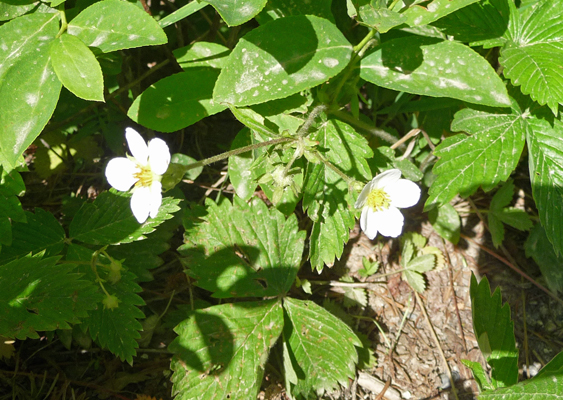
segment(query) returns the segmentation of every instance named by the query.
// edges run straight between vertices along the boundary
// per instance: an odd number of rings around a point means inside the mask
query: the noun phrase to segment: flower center
[[[134,174],[134,177],[138,179],[138,182],[134,185],[136,186],[145,187],[149,187],[151,186],[153,181],[154,175],[149,165],[144,166],[138,165],[140,169],[140,171]]]
[[[389,196],[383,189],[379,188],[380,189],[373,189],[368,195],[367,201],[367,205],[373,209],[373,211],[381,211],[389,208],[390,204],[390,200]]]

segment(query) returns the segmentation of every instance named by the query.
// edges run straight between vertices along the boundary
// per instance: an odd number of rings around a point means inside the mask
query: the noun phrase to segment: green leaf
[[[488,213],[488,224],[494,246],[497,248],[503,243],[504,237],[505,232],[504,227],[498,216],[492,213]]]
[[[440,236],[454,244],[459,243],[461,223],[459,215],[453,206],[448,203],[446,203],[441,206],[431,209],[429,213],[429,220],[433,227]]]
[[[525,243],[524,247],[527,257],[532,257],[538,265],[543,276],[550,290],[554,292],[563,292],[563,257],[556,255],[553,246],[549,241],[545,232],[541,224],[537,224],[531,231]]]
[[[527,116],[521,113],[514,108],[512,112],[504,114],[473,110],[468,108],[457,112],[452,123],[452,131],[465,131],[471,135],[460,134],[447,138],[435,149],[434,154],[440,158],[433,168],[433,172],[437,177],[429,191],[429,197],[424,208],[428,208],[434,204],[446,204],[457,194],[466,197],[474,193],[480,185],[486,191],[493,189],[499,182],[507,179],[518,163],[524,144],[525,135],[529,132],[529,127],[526,121]]]
[[[9,173],[4,172],[0,164],[1,179],[0,180],[0,243],[9,246],[12,244],[12,230],[10,220],[18,222],[26,222],[26,216],[19,200],[16,196],[22,194],[25,190],[25,186],[21,177],[17,171],[13,170]]]
[[[293,0],[269,0],[260,14],[256,16],[256,20],[262,25],[272,20],[286,17],[294,15],[312,15],[326,19],[334,23],[334,17],[332,13],[331,6],[332,0],[319,0],[307,2],[296,2]]]
[[[515,343],[513,323],[510,317],[510,308],[508,304],[502,305],[500,290],[498,289],[491,295],[489,283],[486,277],[482,278],[480,284],[472,274],[470,289],[472,304],[472,309],[474,332],[486,362],[491,366],[491,380],[494,388],[509,386],[515,384],[518,379],[518,352]]]
[[[221,70],[207,67],[188,68],[183,72],[169,76],[153,84],[135,99],[128,111],[128,116],[136,122],[148,128],[164,132],[173,132],[185,128],[206,117],[224,110],[226,106],[219,104],[212,99],[213,88]]]
[[[108,349],[122,360],[126,360],[131,365],[138,346],[137,340],[141,337],[140,333],[142,326],[138,320],[145,318],[144,313],[137,307],[145,304],[142,298],[135,293],[143,291],[135,282],[135,275],[126,271],[121,271],[121,279],[113,285],[107,281],[107,271],[98,266],[97,270],[98,274],[104,281],[104,287],[111,296],[115,296],[118,301],[118,306],[112,309],[104,308],[102,301],[106,296],[98,286],[97,299],[93,304],[96,308],[88,312],[88,317],[82,321],[81,327],[84,331],[88,330],[91,337],[103,347]],[[79,270],[92,282],[96,281],[97,277],[94,273],[90,264],[92,257],[93,251],[79,245],[73,244],[69,246],[66,259],[70,261],[80,261]]]
[[[288,350],[292,364],[298,378],[298,382],[292,389],[293,394],[301,394],[307,398],[307,395],[315,393],[319,396],[326,392],[330,392],[340,385],[347,387],[349,379],[353,378],[358,357],[355,346],[361,347],[361,342],[351,329],[347,325],[324,309],[313,302],[288,298],[284,298],[284,309],[286,313],[286,322],[284,328],[284,338],[288,346]]]
[[[352,0],[357,11],[359,19],[362,23],[375,29],[380,33],[384,33],[397,26],[401,25],[407,21],[407,17],[403,14],[389,10],[384,2],[369,0]]]
[[[492,211],[499,212],[511,203],[514,193],[515,187],[511,178],[507,182],[500,187],[491,200],[490,207],[488,208]]]
[[[502,212],[498,214],[499,219],[504,223],[514,228],[522,231],[526,231],[530,229],[533,225],[528,214],[523,210],[512,207],[509,207],[502,210]]]
[[[275,20],[251,31],[239,41],[229,57],[227,64],[222,70],[214,90],[214,100],[240,106],[260,103],[289,96],[322,83],[339,73],[349,62],[352,52],[352,47],[337,27],[327,20],[313,16],[292,16]]]
[[[0,262],[6,262],[23,257],[31,253],[35,254],[44,251],[46,256],[56,255],[60,253],[64,246],[65,236],[65,232],[55,217],[50,213],[40,208],[36,208],[34,213],[26,211],[25,215],[27,222],[14,222],[12,228],[12,236],[13,238],[11,246],[3,246],[0,255]]]
[[[470,368],[477,383],[481,392],[487,390],[494,389],[490,383],[488,379],[487,375],[482,366],[481,363],[463,359],[461,361],[466,367]]]
[[[563,198],[563,149],[561,145],[563,138],[563,123],[556,119],[552,122],[537,118],[532,118],[528,121],[531,127],[527,134],[527,140],[529,159],[529,167],[533,196],[539,212],[540,220],[552,245],[557,255],[563,252],[563,203],[559,200]]]
[[[366,278],[374,274],[378,271],[379,267],[379,263],[376,259],[376,261],[372,261],[365,257],[363,257],[362,260],[362,268],[358,270],[358,274],[362,277]]]
[[[425,255],[418,256],[409,261],[406,267],[406,269],[422,273],[422,272],[426,272],[432,270],[436,265],[436,256],[433,254],[423,254]]]
[[[563,388],[560,383],[563,373],[563,353],[559,353],[547,364],[543,367],[537,375],[531,379],[523,381],[510,387],[501,388],[492,392],[486,392],[479,395],[479,399],[489,400],[494,400],[502,398],[504,400],[528,400],[539,399],[552,400],[560,399],[563,395]]]
[[[94,47],[105,53],[117,50],[145,46],[165,44],[167,40],[166,35],[155,20],[142,9],[129,2],[118,0],[105,0],[96,3],[85,9],[68,24],[68,33],[77,37],[89,47]]]
[[[385,42],[376,48],[362,59],[360,76],[364,79],[379,86],[403,92],[436,97],[448,97],[465,101],[471,103],[502,107],[511,106],[504,83],[485,59],[465,45],[451,41],[440,41],[436,39],[417,36],[410,36],[404,38],[396,39]]]
[[[426,288],[426,283],[422,274],[418,272],[410,270],[405,270],[402,274],[404,280],[406,280],[413,289],[420,293],[424,292]]]
[[[35,256],[27,255],[19,259],[0,266],[0,325],[0,335],[21,340],[28,338],[40,338],[36,331],[52,331],[58,329],[70,329],[69,323],[78,323],[80,319],[87,316],[87,311],[94,307],[93,299],[95,299],[96,289],[89,281],[80,279],[82,275],[72,271],[77,267],[72,264],[57,264],[59,257],[42,258],[42,253]]]
[[[2,131],[0,138],[0,157],[5,159],[4,169],[8,172],[16,166],[21,155],[40,133],[52,115],[58,100],[61,86],[50,63],[49,54],[49,44],[55,37],[59,29],[58,14],[32,14],[17,18],[5,24],[0,27],[0,110],[0,124]]]
[[[343,286],[342,288],[344,293],[343,306],[349,308],[358,306],[362,308],[366,307],[368,300],[367,293],[365,289],[351,286]],[[354,283],[354,279],[349,276],[345,276],[340,279],[340,282]]]
[[[37,7],[38,2],[26,4],[12,4],[5,2],[0,2],[0,22],[8,21],[20,16]]]
[[[546,0],[538,3],[530,12],[520,10],[517,23],[512,24],[511,34],[512,38],[501,50],[499,62],[504,66],[503,74],[510,79],[514,86],[521,86],[522,93],[528,94],[541,105],[547,104],[554,114],[558,114],[558,104],[563,104],[563,76],[561,72],[559,60],[563,57],[563,25],[559,23],[563,17],[563,3],[559,0]]]
[[[511,14],[516,12],[515,7],[511,1],[507,0],[484,0],[472,4],[434,22],[433,25],[439,28],[446,34],[453,37],[460,42],[470,42],[470,46],[477,46],[481,45],[485,48],[501,46],[506,42],[508,34],[508,26]]]
[[[348,184],[341,176],[323,163],[308,163],[305,176],[303,202],[303,208],[314,222],[310,239],[309,257],[312,268],[322,271],[324,264],[332,265],[335,258],[340,258],[343,252],[344,244],[348,239],[350,230],[355,226],[355,211],[352,203],[347,195],[348,189]],[[319,142],[319,147],[329,150],[323,154],[327,160],[349,177],[362,181],[370,180],[371,174],[366,159],[372,157],[373,153],[366,140],[347,124],[336,120],[329,120],[321,126],[319,130],[310,135],[310,139]]]
[[[112,189],[99,195],[93,203],[85,203],[76,214],[69,226],[69,235],[72,239],[86,243],[99,245],[127,243],[143,239],[164,221],[173,217],[172,213],[179,210],[178,204],[181,200],[170,197],[164,197],[157,216],[149,219],[144,224],[139,224],[133,215],[130,208],[130,194],[116,191]]]
[[[176,58],[179,65],[185,70],[195,67],[205,67],[217,69],[223,68],[230,52],[229,48],[219,44],[211,42],[197,42],[187,46],[173,50],[173,53]]]
[[[255,17],[264,7],[267,1],[268,0],[205,0],[205,2],[211,4],[217,11],[226,23],[230,26],[240,25]]]
[[[407,17],[407,24],[410,26],[420,26],[428,24],[441,18],[455,11],[478,1],[480,0],[434,0],[422,6],[415,3],[405,10],[402,14]],[[409,3],[400,2],[405,5]]]
[[[246,400],[257,396],[261,385],[268,353],[281,333],[283,325],[283,313],[280,300],[274,299],[261,302],[242,302],[231,304],[225,304],[195,311],[190,318],[182,322],[174,329],[178,336],[169,346],[169,350],[175,354],[171,362],[173,389],[173,394],[178,400],[202,399],[202,395],[210,399]]]
[[[219,206],[208,198],[206,204],[208,214],[204,217],[205,221],[196,226],[196,230],[186,235],[186,244],[178,249],[186,257],[183,261],[189,268],[188,273],[197,279],[197,285],[213,292],[213,296],[221,298],[254,296],[258,297],[283,295],[291,288],[300,265],[303,251],[305,232],[298,230],[297,220],[294,213],[287,219],[276,209],[269,210],[262,201],[256,199],[249,205],[235,197],[233,205],[226,199]]]
[[[257,151],[251,151],[241,154],[229,157],[228,162],[228,175],[237,195],[242,199],[246,201],[252,197],[257,186],[256,180],[252,177],[251,168],[256,156]],[[254,142],[252,133],[247,127],[238,133],[231,145],[231,150],[234,149],[250,145]]]
[[[54,69],[59,79],[67,89],[78,97],[87,100],[104,101],[103,89],[104,89],[102,72],[99,64],[94,55],[82,41],[74,36],[66,34],[63,34],[52,42],[50,50],[51,62]]]

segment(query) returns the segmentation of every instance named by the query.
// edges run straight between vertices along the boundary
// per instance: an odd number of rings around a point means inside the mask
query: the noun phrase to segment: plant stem
[[[184,167],[185,171],[211,164],[228,158],[232,156],[236,155],[250,151],[260,148],[288,142],[296,140],[288,137],[284,137],[282,138],[274,139],[269,141],[263,142],[258,143],[228,151],[224,153],[190,164]]]
[[[68,24],[66,19],[66,15],[64,6],[64,2],[58,6],[58,7],[61,20],[61,27],[58,33],[57,32],[56,38],[58,38],[67,30]]]
[[[310,128],[312,124],[318,115],[322,112],[327,110],[327,106],[325,104],[321,104],[313,109],[309,114],[306,121],[305,122],[299,129],[296,134],[298,136],[307,136],[309,133]]]
[[[392,135],[388,133],[383,130],[375,128],[368,124],[356,119],[347,113],[339,110],[330,111],[330,115],[331,114],[344,121],[358,128],[368,132],[373,135],[387,142],[392,144],[397,143],[398,139]],[[403,144],[398,147],[403,148],[405,144]]]
[[[334,165],[322,155],[320,154],[322,153],[317,152],[316,157],[327,167],[339,175],[342,179],[346,181],[349,187],[353,184],[356,180],[348,176]]]

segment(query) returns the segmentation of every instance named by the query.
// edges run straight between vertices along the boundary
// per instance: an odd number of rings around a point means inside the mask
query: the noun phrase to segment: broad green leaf
[[[563,257],[557,255],[547,237],[546,233],[541,224],[537,224],[531,231],[525,243],[524,247],[527,257],[532,257],[538,265],[543,276],[550,290],[554,292],[563,292]]]
[[[11,246],[3,246],[0,255],[0,262],[6,262],[23,257],[30,253],[34,254],[45,251],[45,256],[58,255],[64,247],[65,236],[65,232],[55,217],[50,213],[40,208],[36,208],[34,213],[26,211],[25,215],[27,222],[14,222],[12,228],[12,236],[13,238]]]
[[[532,187],[532,193],[538,209],[541,222],[550,241],[553,245],[556,254],[563,253],[563,204],[560,200],[563,196],[563,123],[556,119],[552,122],[538,118],[532,118],[528,121],[531,127],[527,134],[528,162]]]
[[[209,4],[205,2],[192,1],[168,15],[160,20],[159,21],[159,25],[164,28],[177,22],[195,13]]]
[[[88,312],[88,317],[82,321],[81,327],[85,332],[87,328],[92,339],[97,341],[102,347],[107,349],[117,356],[131,364],[135,355],[142,326],[138,320],[146,317],[138,307],[145,304],[142,298],[135,293],[143,291],[135,282],[135,275],[126,271],[122,271],[120,280],[114,285],[107,280],[107,273],[103,268],[97,267],[98,276],[104,280],[104,287],[109,294],[117,297],[119,302],[117,307],[112,309],[105,308],[101,301],[107,296],[98,286],[96,301],[91,304],[96,306]],[[90,264],[93,251],[79,245],[71,244],[68,250],[66,259],[70,261],[76,261],[80,262],[78,269],[84,276],[94,283],[97,279]]]
[[[38,2],[25,2],[29,4],[13,4],[6,2],[1,1],[0,4],[0,22],[8,21],[20,16],[37,7]]]
[[[256,180],[252,176],[251,167],[255,159],[255,155],[256,151],[250,151],[242,154],[229,157],[228,164],[228,175],[237,195],[242,199],[246,201],[252,197],[257,186]],[[247,127],[238,133],[231,145],[231,149],[241,148],[242,147],[253,144],[253,136],[251,132]]]
[[[500,290],[498,289],[491,295],[489,283],[486,277],[482,278],[480,284],[472,274],[470,289],[472,304],[472,309],[474,332],[486,362],[491,366],[491,381],[495,388],[510,386],[516,383],[518,379],[518,350],[516,349],[513,324],[510,315],[510,308],[508,304],[502,305]]]
[[[511,106],[504,83],[485,59],[465,45],[451,41],[440,41],[436,39],[417,36],[410,36],[404,38],[396,39],[385,42],[376,48],[362,59],[360,65],[361,69],[360,76],[367,81],[386,88],[409,93],[437,97],[448,97],[462,100],[471,103],[502,107]]]
[[[480,0],[434,0],[424,5],[416,4],[412,5],[402,13],[407,19],[406,23],[410,26],[420,26],[428,24],[441,18],[455,11],[478,1]],[[399,8],[403,5],[406,5],[404,1],[399,3],[400,5],[394,8]]]
[[[4,265],[0,265],[0,327],[0,335],[7,337],[20,339],[31,338],[39,338],[37,331],[52,331],[58,329],[70,329],[69,323],[78,323],[80,319],[87,316],[87,311],[95,307],[96,287],[89,281],[81,279],[81,274],[74,272],[76,266],[72,264],[57,264],[59,257],[42,258],[42,253],[34,256],[27,255]]]
[[[292,394],[302,394],[306,399],[308,395],[315,394],[321,397],[324,392],[330,392],[340,385],[347,387],[349,380],[353,378],[358,357],[355,346],[361,347],[361,342],[351,329],[347,325],[323,308],[311,301],[305,301],[289,298],[284,298],[284,309],[287,315],[284,329],[284,339],[287,344],[292,366],[298,378],[298,382],[292,389]]]
[[[453,37],[457,40],[463,42],[470,42],[470,45],[475,46],[481,45],[485,48],[501,46],[507,41],[507,37],[509,37],[508,26],[511,15],[513,13],[512,18],[517,18],[516,12],[516,8],[510,0],[483,0],[485,1],[476,2],[434,22],[433,25],[439,28],[446,34]]]
[[[72,35],[64,34],[52,42],[50,50],[51,63],[59,79],[68,90],[77,96],[86,100],[104,101],[103,89],[104,89],[102,72],[99,64],[91,50],[79,39]]]
[[[340,72],[349,62],[352,52],[352,47],[337,27],[327,20],[313,16],[292,16],[272,21],[251,31],[239,40],[226,65],[222,70],[214,90],[214,100],[239,106],[262,103],[270,100],[283,98],[323,83]]]
[[[531,379],[523,381],[512,386],[488,392],[485,392],[479,395],[479,400],[494,400],[498,399],[509,400],[532,400],[536,399],[555,400],[563,397],[563,387],[560,382],[563,375],[563,353],[559,353],[547,364],[543,367],[537,375]]]
[[[37,13],[20,17],[1,26],[0,31],[0,111],[0,124],[2,131],[0,138],[0,153],[6,164],[4,167],[8,172],[16,166],[19,158],[26,149],[37,137],[52,115],[58,100],[61,86],[50,64],[49,53],[49,44],[55,37],[59,29],[58,14],[41,14]]]
[[[213,89],[220,70],[207,67],[195,67],[187,69],[183,72],[169,76],[153,84],[135,99],[128,111],[128,116],[136,122],[148,128],[163,132],[173,132],[185,128],[206,117],[217,113],[227,108],[212,99]]]
[[[0,171],[1,175],[0,184],[0,243],[8,246],[12,244],[12,230],[10,220],[18,222],[26,222],[26,216],[19,200],[16,196],[22,194],[25,190],[25,186],[21,177],[17,171],[13,169],[9,174],[3,171],[0,164]]]
[[[89,47],[94,47],[105,53],[117,50],[145,46],[165,44],[167,40],[166,35],[155,20],[142,9],[129,2],[118,0],[105,0],[96,3],[85,9],[68,24],[68,33],[77,37]]]
[[[459,215],[453,206],[452,207],[448,202],[438,207],[431,209],[429,213],[429,220],[433,227],[440,236],[454,244],[459,243],[461,222]]]
[[[195,67],[205,67],[218,69],[222,69],[230,53],[229,48],[219,44],[211,42],[196,42],[196,43],[174,50],[173,53],[176,58],[179,65],[185,70]]]
[[[374,0],[352,0],[357,11],[359,19],[362,23],[375,29],[380,33],[384,33],[397,26],[401,25],[407,21],[407,17],[405,15],[388,9],[384,1]]]
[[[563,18],[563,0],[546,0],[537,3],[529,12],[520,11],[519,22],[512,25],[512,40],[501,49],[501,56],[499,60],[504,68],[503,72],[506,77],[510,79],[514,86],[520,86],[523,93],[528,94],[541,105],[547,104],[554,114],[558,114],[558,104],[563,104],[563,80],[559,60],[563,58],[563,24],[560,23]]]
[[[283,295],[291,288],[300,265],[303,251],[305,232],[298,230],[297,219],[293,214],[287,219],[278,211],[274,209],[268,210],[263,201],[256,199],[249,205],[235,197],[233,205],[226,199],[219,206],[209,199],[206,200],[207,212],[204,221],[186,235],[186,244],[178,249],[186,257],[183,261],[188,268],[187,273],[197,279],[197,285],[213,292],[213,296],[218,298],[254,296],[258,297]]]
[[[344,247],[344,243],[348,241],[349,231],[355,226],[355,211],[348,195],[348,184],[341,176],[321,162],[315,164],[310,162],[307,166],[303,191],[303,208],[313,221],[312,232],[310,238],[309,258],[313,269],[322,270],[324,265],[332,265],[335,258],[340,258]],[[329,151],[323,152],[323,156],[337,168],[349,177],[362,181],[367,181],[372,177],[366,159],[372,157],[373,153],[365,138],[356,133],[353,128],[345,123],[335,120],[329,120],[316,132],[310,135],[310,139],[319,142],[319,147]]]
[[[524,144],[524,138],[530,131],[525,115],[520,113],[515,107],[510,114],[492,113],[470,109],[463,109],[456,113],[452,126],[452,131],[465,131],[470,135],[460,134],[447,138],[435,149],[434,154],[440,158],[433,168],[433,172],[437,177],[429,191],[429,197],[424,208],[428,208],[434,204],[447,204],[457,193],[464,197],[474,193],[480,185],[486,191],[492,190],[498,183],[507,179],[518,163]]]
[[[173,388],[172,392],[178,400],[201,399],[204,393],[206,398],[213,399],[248,400],[256,398],[262,382],[266,362],[270,350],[281,334],[284,322],[280,299],[274,299],[261,302],[243,302],[219,305],[196,311],[174,329],[178,336],[170,345],[169,350],[175,354],[171,363]]]
[[[264,7],[267,1],[268,0],[205,0],[205,2],[211,4],[217,11],[226,23],[230,26],[240,25],[248,21],[258,14]]]
[[[331,8],[332,0],[327,0],[303,1],[297,2],[293,0],[269,0],[267,4],[260,14],[256,16],[256,20],[262,25],[272,20],[287,17],[293,15],[312,15],[327,19],[332,22],[334,22],[334,17]]]
[[[156,227],[166,220],[171,219],[173,213],[179,210],[178,204],[180,200],[170,197],[164,197],[156,218],[149,218],[144,224],[139,224],[133,215],[130,208],[130,194],[119,192],[112,189],[99,195],[93,203],[85,203],[77,213],[70,224],[69,229],[69,236],[73,239],[89,244],[101,245],[127,243],[142,239],[148,234],[154,231]]]

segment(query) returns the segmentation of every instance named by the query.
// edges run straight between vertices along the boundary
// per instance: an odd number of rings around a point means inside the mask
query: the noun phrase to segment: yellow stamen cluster
[[[389,208],[390,204],[390,199],[388,195],[384,190],[379,188],[380,189],[373,189],[368,195],[366,203],[374,211],[381,211]]]
[[[149,187],[151,186],[153,181],[154,175],[149,165],[143,166],[139,165],[140,171],[134,174],[135,178],[139,179],[135,186],[142,187]]]

